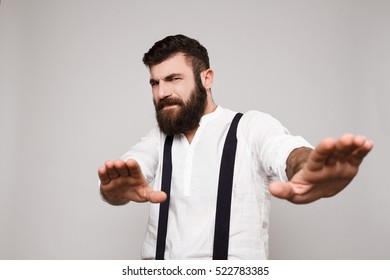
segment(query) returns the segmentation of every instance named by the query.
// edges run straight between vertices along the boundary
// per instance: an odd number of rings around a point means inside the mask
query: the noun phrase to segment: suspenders
[[[227,259],[228,255],[229,235],[230,221],[231,203],[235,158],[237,143],[236,133],[239,121],[242,116],[242,113],[237,113],[233,119],[228,132],[225,142],[222,155],[219,178],[217,199],[216,212],[213,253],[213,259],[218,260]],[[167,200],[160,204],[157,238],[156,255],[156,260],[160,260],[164,259],[166,237],[169,207],[172,169],[172,162],[171,151],[173,140],[173,136],[167,136],[164,145],[162,176],[162,191],[166,192],[167,196]]]
[[[234,167],[237,142],[236,134],[238,123],[243,114],[238,113],[233,119],[226,138],[223,150],[219,177],[217,201],[216,212],[216,217],[214,237],[214,242],[213,259],[218,260],[226,260],[228,256],[229,233],[230,223],[231,201],[233,183]]]
[[[162,189],[167,195],[167,200],[160,204],[159,216],[157,237],[156,256],[156,260],[163,260],[165,251],[165,245],[167,230],[168,214],[169,210],[170,194],[171,185],[172,165],[171,152],[173,140],[173,136],[167,136],[165,142],[164,147],[163,158],[162,181]]]

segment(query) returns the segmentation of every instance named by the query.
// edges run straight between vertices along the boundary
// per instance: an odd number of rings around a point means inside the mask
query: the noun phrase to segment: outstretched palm
[[[101,192],[105,199],[112,204],[121,205],[130,201],[141,202],[148,202],[159,203],[166,200],[166,194],[160,191],[154,191],[149,185],[144,175],[143,174],[139,165],[135,160],[129,160],[125,162],[121,160],[115,161],[107,161],[103,167],[99,168],[98,172],[101,183]]]
[[[362,136],[356,136],[349,134],[345,134],[337,140],[328,138],[321,141],[311,153],[306,163],[301,170],[296,173],[287,183],[279,182],[275,182],[270,185],[270,192],[277,197],[288,200],[294,203],[308,203],[324,197],[329,197],[334,195],[341,191],[350,183],[357,173],[360,165],[363,159],[373,147],[373,143]]]

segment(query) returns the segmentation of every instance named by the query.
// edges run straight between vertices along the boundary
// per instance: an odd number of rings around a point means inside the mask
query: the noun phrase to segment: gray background
[[[390,129],[389,97],[390,85],[390,1],[305,0],[293,1],[100,1],[73,0],[61,1],[38,0],[34,1],[2,0],[0,8],[0,142],[0,259],[138,259],[148,215],[148,204],[132,204],[122,207],[113,207],[102,202],[98,194],[97,168],[107,159],[117,159],[155,124],[147,70],[141,63],[142,54],[156,41],[170,34],[183,33],[198,39],[208,48],[215,73],[214,98],[219,105],[244,112],[253,109],[268,112],[281,121],[292,133],[301,135],[314,144],[326,136],[337,137],[344,132],[363,134],[373,139],[376,145],[352,184],[336,197],[301,206],[274,199],[271,214],[270,259],[390,259],[390,215],[388,166]]]

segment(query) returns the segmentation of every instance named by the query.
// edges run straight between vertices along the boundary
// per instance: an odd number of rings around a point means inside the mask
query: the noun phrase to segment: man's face
[[[150,81],[152,88],[153,96],[156,112],[156,118],[161,130],[168,135],[173,135],[186,132],[194,129],[198,126],[200,119],[204,113],[207,101],[207,95],[206,90],[202,84],[198,74],[195,80],[192,68],[183,54],[179,53],[169,58],[157,65],[151,66],[150,71],[151,76]]]

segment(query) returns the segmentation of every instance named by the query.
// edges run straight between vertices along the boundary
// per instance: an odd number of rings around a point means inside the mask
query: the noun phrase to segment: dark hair
[[[210,68],[209,61],[208,53],[206,48],[201,45],[197,40],[190,38],[184,35],[178,34],[180,35],[168,36],[161,40],[155,43],[151,49],[148,52],[144,54],[143,63],[149,67],[158,64],[162,62],[171,56],[178,53],[182,53],[189,59],[191,63],[193,68],[194,74],[198,74],[202,71]]]

